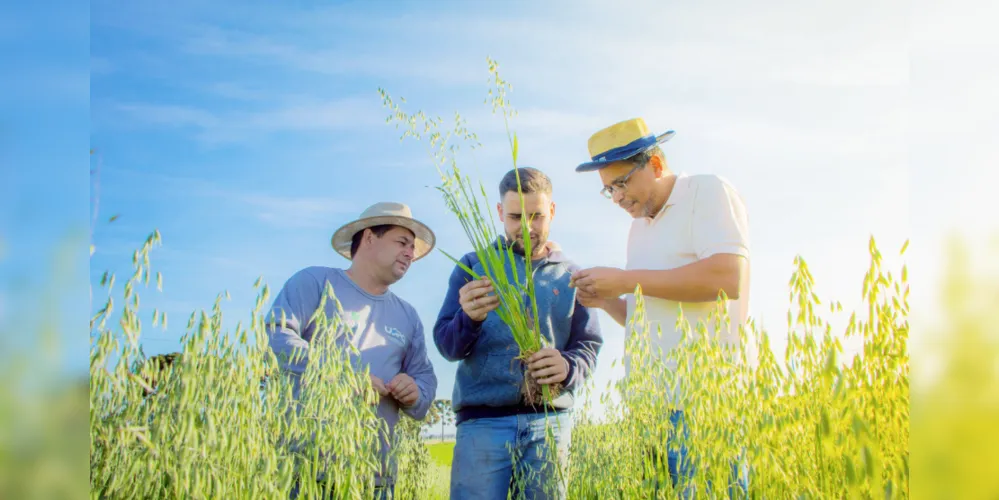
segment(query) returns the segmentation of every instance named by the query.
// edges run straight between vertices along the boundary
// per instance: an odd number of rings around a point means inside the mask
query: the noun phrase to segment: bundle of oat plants
[[[409,136],[419,139],[425,136],[429,138],[429,152],[443,183],[436,188],[442,195],[447,208],[459,221],[483,268],[482,274],[476,272],[442,249],[441,253],[477,280],[486,279],[490,281],[500,304],[495,313],[511,330],[513,340],[519,348],[518,358],[522,363],[548,344],[537,327],[537,305],[533,280],[532,250],[528,218],[521,218],[522,239],[524,243],[524,274],[519,274],[513,242],[498,233],[484,185],[480,181],[477,190],[467,175],[462,174],[455,157],[459,147],[450,140],[454,138],[470,142],[473,149],[477,146],[476,136],[468,131],[462,118],[456,113],[454,129],[441,133],[441,118],[427,118],[423,111],[409,116],[383,90],[379,89],[384,105],[393,111],[386,121],[407,126],[401,138]],[[517,191],[523,214],[524,198],[517,163],[519,146],[516,134],[510,131],[509,119],[516,114],[505,95],[513,88],[499,76],[497,63],[489,58],[488,63],[493,85],[486,102],[492,104],[493,111],[502,113],[517,181]],[[560,384],[540,385],[527,371],[525,365],[522,390],[526,401],[532,405],[550,403],[558,394]]]

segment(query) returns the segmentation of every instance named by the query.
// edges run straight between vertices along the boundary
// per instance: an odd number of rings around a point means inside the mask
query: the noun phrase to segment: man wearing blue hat
[[[578,166],[576,172],[598,172],[603,186],[601,194],[634,217],[629,233],[626,269],[599,267],[580,270],[573,275],[573,285],[578,288],[577,298],[585,306],[602,308],[622,326],[629,324],[635,308],[634,290],[640,284],[650,333],[661,329],[661,337],[650,337],[666,353],[679,346],[682,333],[675,328],[680,307],[693,330],[701,320],[711,329],[708,319],[722,290],[727,297],[727,310],[731,323],[717,332],[721,340],[736,345],[740,341],[739,326],[745,324],[748,308],[750,240],[746,208],[736,189],[720,176],[673,174],[659,145],[674,137],[674,131],[653,135],[642,118],[636,118],[617,123],[593,134],[588,143],[591,160]],[[673,451],[668,452],[668,466],[675,485],[681,463],[684,475],[691,475],[690,465],[684,462],[685,450]],[[682,404],[677,404],[670,417],[675,426],[683,417]],[[626,372],[630,372],[630,362],[625,357]]]

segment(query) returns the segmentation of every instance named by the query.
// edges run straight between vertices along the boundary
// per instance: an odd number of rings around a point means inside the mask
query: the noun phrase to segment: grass
[[[730,484],[731,464],[739,463],[750,468],[751,495],[767,497],[797,496],[831,498],[906,498],[909,494],[908,284],[905,266],[898,275],[881,269],[882,256],[872,238],[870,247],[871,263],[863,283],[867,318],[854,314],[844,335],[863,339],[863,355],[841,364],[842,345],[820,313],[820,301],[813,291],[814,284],[805,261],[797,257],[790,285],[791,309],[788,316],[788,343],[782,367],[769,345],[769,335],[752,324],[742,330],[743,348],[732,348],[706,332],[704,323],[693,327],[681,320],[685,347],[665,354],[653,350],[639,292],[634,328],[639,333],[627,340],[626,353],[632,357],[633,372],[615,386],[621,402],[611,405],[602,427],[585,415],[573,434],[575,460],[569,473],[571,498],[647,497],[656,491],[655,483],[665,483],[664,493],[671,495],[665,462],[658,460],[672,448],[665,436],[688,433],[675,442],[689,448],[697,473],[676,488],[716,493]],[[665,417],[673,404],[683,404],[687,418],[684,429],[673,429]],[[761,356],[758,365],[747,362],[745,344],[756,342]],[[715,313],[714,321],[727,321],[720,308]],[[830,311],[842,311],[840,303],[828,304]]]
[[[151,235],[133,257],[134,274],[123,285],[122,301],[113,300],[114,275],[101,282],[109,291],[108,301],[91,321],[90,410],[91,494],[96,497],[127,498],[167,497],[172,498],[258,498],[284,495],[299,476],[328,479],[324,483],[301,481],[303,494],[314,495],[334,482],[340,495],[370,495],[375,473],[384,466],[376,457],[384,424],[376,417],[367,375],[351,369],[350,353],[334,343],[340,330],[339,320],[319,315],[317,338],[310,347],[306,372],[296,378],[280,371],[277,357],[267,348],[264,321],[280,321],[259,314],[269,295],[268,287],[258,285],[260,291],[248,330],[239,322],[234,333],[222,330],[221,294],[211,313],[191,314],[181,355],[167,367],[154,365],[140,350],[139,286],[148,285],[152,271],[148,253],[161,241],[158,232]],[[121,304],[117,332],[107,326],[117,304]],[[151,317],[154,326],[165,321],[156,310]],[[348,468],[334,466],[333,457],[352,466]],[[298,399],[292,397],[292,387],[301,387]],[[332,288],[322,300],[334,300]]]
[[[453,454],[455,443],[454,441],[442,441],[444,442],[430,443],[426,444],[431,457],[436,464],[443,466],[450,467],[452,462]]]
[[[445,500],[449,499],[452,460],[455,443],[454,441],[437,442],[427,443],[426,446],[432,460],[432,463],[428,470],[424,483],[426,489],[424,498]]]
[[[423,480],[423,488],[419,497],[415,497],[423,500],[448,500],[450,497],[450,465],[444,466],[435,464],[429,468],[426,475]]]
[[[751,494],[769,497],[909,497],[907,273],[882,270],[880,250],[871,241],[871,265],[863,281],[867,301],[862,315],[855,315],[845,334],[863,339],[864,354],[848,364],[838,362],[841,346],[822,317],[811,274],[803,259],[796,259],[791,282],[789,344],[779,365],[766,336],[752,325],[742,335],[758,344],[761,360],[755,367],[742,362],[743,350],[732,351],[704,332],[704,325],[684,325],[686,348],[664,356],[650,348],[652,332],[643,323],[640,291],[633,335],[625,347],[636,369],[603,395],[608,408],[600,421],[584,406],[573,430],[572,461],[564,476],[570,498],[649,498],[671,494],[664,463],[656,458],[667,452],[668,408],[662,394],[676,392],[689,412],[687,444],[699,466],[689,485],[701,491],[726,484],[730,462],[741,458],[752,470]],[[249,331],[238,325],[235,332],[222,331],[219,301],[210,314],[192,315],[182,354],[159,372],[137,347],[142,328],[136,293],[150,272],[148,254],[160,236],[153,234],[134,260],[136,272],[124,285],[124,300],[110,301],[94,319],[90,382],[91,496],[95,498],[272,498],[285,496],[299,470],[308,477],[325,470],[336,479],[343,499],[370,493],[377,463],[375,443],[380,427],[372,411],[363,373],[355,373],[335,346],[318,342],[303,379],[325,381],[303,390],[299,406],[291,405],[289,380],[276,371],[276,359],[260,341],[263,319],[255,316]],[[418,438],[420,423],[404,418],[397,430],[394,459],[398,467],[398,498],[446,497],[451,443],[426,444]],[[118,314],[120,332],[104,327],[116,303],[126,304]],[[335,467],[329,450],[352,467]],[[320,485],[306,482],[306,494],[318,494]],[[330,364],[314,363],[318,352],[325,352]],[[261,285],[258,306],[269,294]],[[677,371],[666,370],[667,363],[676,363]],[[336,428],[324,425],[336,418]],[[842,310],[835,302],[828,309]]]

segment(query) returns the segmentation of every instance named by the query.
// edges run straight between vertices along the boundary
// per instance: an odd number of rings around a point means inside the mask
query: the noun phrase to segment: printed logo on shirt
[[[353,343],[360,331],[360,325],[362,318],[361,313],[354,311],[350,312],[345,312],[342,322],[346,328],[348,337]]]
[[[398,329],[386,325],[384,328],[384,332],[388,338],[392,339],[392,340],[400,345],[405,346],[406,344],[406,337]]]

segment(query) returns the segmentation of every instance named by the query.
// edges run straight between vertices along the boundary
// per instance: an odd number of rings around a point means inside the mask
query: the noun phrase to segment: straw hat
[[[592,161],[581,164],[576,168],[577,172],[600,170],[612,163],[630,158],[670,139],[676,133],[671,130],[657,136],[652,134],[642,118],[634,118],[612,125],[593,134],[587,144]]]
[[[379,202],[367,208],[358,219],[341,226],[332,236],[331,243],[334,249],[340,254],[351,261],[350,251],[353,236],[358,232],[368,228],[380,225],[393,225],[405,227],[414,233],[416,238],[413,262],[428,254],[435,245],[435,236],[431,229],[421,222],[412,218],[410,208],[405,204],[393,202]]]

